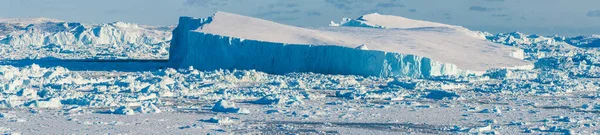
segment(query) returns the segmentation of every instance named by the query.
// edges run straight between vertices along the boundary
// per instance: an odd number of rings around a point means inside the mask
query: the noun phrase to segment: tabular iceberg
[[[268,73],[281,74],[296,72],[310,72],[330,74],[350,74],[368,76],[399,76],[422,77],[449,75],[482,75],[486,70],[496,68],[533,68],[532,64],[514,57],[522,50],[489,42],[484,39],[471,36],[463,31],[447,27],[434,27],[424,23],[418,27],[377,29],[356,27],[333,27],[310,29],[284,25],[264,20],[222,12],[218,12],[211,17],[198,19],[189,17],[181,17],[178,26],[173,32],[170,50],[169,63],[171,67],[186,67],[191,66],[203,70],[226,69],[254,69]]]

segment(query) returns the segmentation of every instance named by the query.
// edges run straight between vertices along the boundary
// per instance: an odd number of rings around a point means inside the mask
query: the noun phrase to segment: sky
[[[487,31],[493,33],[518,31],[529,34],[570,36],[600,34],[600,0],[0,0],[0,18],[20,18],[43,17],[87,23],[105,23],[117,21],[121,21],[147,25],[176,25],[179,16],[205,17],[217,11],[222,11],[260,18],[291,25],[307,27],[327,26],[330,21],[338,21],[345,17],[354,18],[370,13],[376,13],[401,16],[409,18],[463,26],[473,30]]]

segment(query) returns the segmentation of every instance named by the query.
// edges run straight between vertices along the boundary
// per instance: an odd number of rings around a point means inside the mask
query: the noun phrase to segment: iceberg
[[[592,48],[596,47],[600,47],[600,35],[582,36],[567,37],[554,35],[555,36],[528,35],[523,33],[517,32],[513,32],[511,33],[507,33],[489,34],[485,37],[490,41],[502,44],[514,46],[518,46],[520,45],[536,47],[539,46],[551,46],[568,45],[568,47],[579,47],[584,48],[588,47]]]
[[[70,59],[166,59],[168,56],[168,45],[171,39],[171,32],[174,26],[151,26],[139,25],[131,23],[117,22],[101,24],[85,24],[77,22],[67,22],[55,19],[39,18],[29,18],[25,19],[0,19],[0,46],[5,46],[4,50],[0,50],[0,59],[40,59],[47,58]]]
[[[421,77],[455,75],[455,76],[482,75],[488,69],[504,68],[529,69],[533,68],[533,64],[515,57],[516,52],[523,52],[516,48],[493,43],[481,38],[475,37],[463,31],[448,27],[426,27],[396,28],[375,29],[360,27],[330,27],[310,29],[286,25],[260,19],[222,12],[217,12],[212,16],[204,18],[180,17],[178,26],[174,29],[169,54],[169,66],[178,68],[193,67],[200,70],[231,69],[251,69],[276,74],[283,74],[295,72],[312,72],[316,73],[373,76],[398,76]],[[369,20],[388,21],[391,25],[396,20],[376,17]]]
[[[76,22],[67,22],[55,19],[41,18],[29,18],[25,19],[0,19],[0,44],[17,45],[34,45],[38,46],[55,44],[58,45],[82,45],[105,44],[131,44],[152,45],[166,42],[170,40],[170,34],[168,31],[172,28],[167,26],[147,26],[121,22],[116,22],[104,24],[84,24]]]

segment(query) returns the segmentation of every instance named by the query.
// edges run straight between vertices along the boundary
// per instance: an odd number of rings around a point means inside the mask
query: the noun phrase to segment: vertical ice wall
[[[484,73],[458,69],[455,65],[451,64],[434,61],[428,58],[413,55],[409,55],[371,50],[364,50],[332,45],[309,45],[278,43],[236,38],[195,31],[204,25],[211,22],[212,18],[200,19],[196,19],[188,17],[181,17],[178,27],[173,31],[173,39],[170,50],[170,66],[183,68],[191,66],[201,70],[230,69],[253,69],[269,73],[278,74],[282,74],[296,72],[309,72],[329,74],[348,74],[368,76],[400,76],[421,77],[447,75],[458,75],[481,74]]]
[[[210,23],[212,19],[212,17],[197,19],[196,19],[189,17],[180,17],[178,26],[173,30],[172,38],[169,53],[169,62],[170,66],[175,67],[181,66],[180,64],[183,60],[185,55],[183,54],[187,54],[188,48],[188,33],[191,33],[191,31],[200,28],[203,24]]]

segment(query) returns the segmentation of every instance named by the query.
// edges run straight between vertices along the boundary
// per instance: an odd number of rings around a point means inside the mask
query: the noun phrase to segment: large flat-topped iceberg
[[[214,16],[198,19],[187,17],[180,18],[178,27],[174,30],[170,53],[170,65],[174,67],[183,67],[192,66],[202,70],[225,69],[254,69],[270,73],[282,74],[293,72],[311,72],[331,74],[352,74],[370,76],[402,76],[423,77],[427,76],[480,74],[490,68],[530,68],[532,64],[514,57],[520,57],[522,50],[489,42],[482,39],[470,36],[463,31],[445,27],[436,27],[380,29],[353,27],[333,27],[310,29],[291,26],[254,18],[221,12],[217,12]]]

